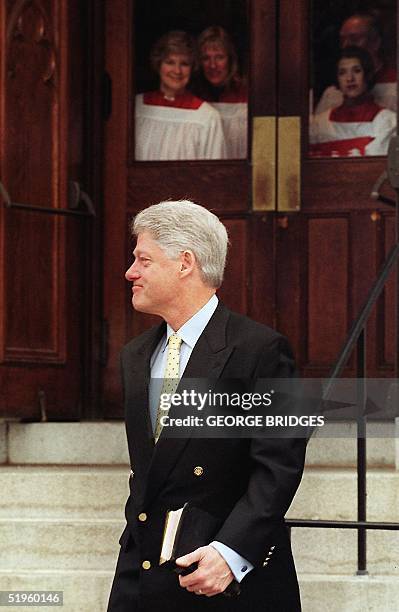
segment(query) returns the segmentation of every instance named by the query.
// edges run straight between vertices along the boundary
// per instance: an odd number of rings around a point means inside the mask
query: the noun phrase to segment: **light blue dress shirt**
[[[167,352],[166,348],[169,337],[173,334],[177,334],[182,340],[180,355],[179,376],[181,377],[186,367],[194,347],[217,307],[218,303],[218,298],[214,294],[207,303],[178,330],[174,331],[168,323],[167,327],[167,331],[165,336],[161,340],[157,346],[151,357],[150,365],[151,369],[151,378],[149,388],[149,394],[150,414],[153,431],[155,427],[164,372],[166,367]],[[240,582],[254,567],[252,564],[229,547],[220,542],[214,541],[210,543],[223,557],[229,566],[237,581]]]

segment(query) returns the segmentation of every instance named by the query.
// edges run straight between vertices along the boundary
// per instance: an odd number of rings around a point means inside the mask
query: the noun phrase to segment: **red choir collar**
[[[366,96],[362,96],[350,103],[344,103],[340,106],[331,110],[329,118],[331,121],[340,122],[365,122],[372,121],[375,117],[382,109],[382,107],[375,103],[371,95],[367,94]]]
[[[190,92],[186,91],[175,96],[173,100],[166,98],[162,91],[154,91],[152,92],[147,92],[143,94],[143,98],[144,104],[162,106],[174,108],[179,108],[183,109],[196,110],[203,104],[203,100],[195,96]]]

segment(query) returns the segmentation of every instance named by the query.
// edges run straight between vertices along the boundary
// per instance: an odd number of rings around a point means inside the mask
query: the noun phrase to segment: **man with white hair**
[[[173,612],[210,611],[297,612],[301,609],[297,579],[284,517],[301,479],[304,464],[305,440],[297,438],[205,438],[199,437],[171,438],[160,424],[159,378],[168,384],[171,378],[222,379],[270,379],[292,377],[294,369],[292,352],[285,338],[269,328],[228,310],[215,295],[222,282],[228,243],[227,231],[218,218],[204,207],[186,200],[162,202],[144,209],[133,219],[132,232],[137,238],[133,262],[125,276],[132,285],[132,303],[135,310],[161,316],[164,321],[131,341],[123,348],[121,359],[128,443],[131,462],[130,494],[126,506],[127,525],[120,539],[121,548],[107,612],[162,611],[172,606]],[[196,563],[187,575],[179,575],[159,565],[166,512],[180,508],[187,502],[202,513],[211,516],[217,526],[210,537],[198,547],[176,560],[178,566],[185,569]],[[240,595],[226,597],[232,584],[241,589]]]
[[[376,19],[371,15],[366,13],[359,13],[348,17],[343,23],[340,29],[339,36],[341,49],[356,46],[365,49],[370,55],[372,59],[374,67],[374,85],[371,92],[376,103],[385,108],[396,111],[397,100],[396,83],[396,69],[386,64],[383,59],[381,51],[382,43],[381,33],[378,27]],[[329,109],[337,107],[341,105],[343,101],[343,96],[341,92],[334,84],[325,89],[315,109],[315,114],[319,114]]]

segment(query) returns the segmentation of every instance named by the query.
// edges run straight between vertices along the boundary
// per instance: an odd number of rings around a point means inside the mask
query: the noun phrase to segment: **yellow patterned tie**
[[[163,383],[161,391],[161,394],[172,394],[175,392],[179,382],[180,350],[182,339],[174,334],[169,337],[168,344],[168,351]],[[168,411],[160,408],[160,405],[158,408],[156,424],[154,435],[155,443],[157,443],[162,430],[161,417],[167,415]]]

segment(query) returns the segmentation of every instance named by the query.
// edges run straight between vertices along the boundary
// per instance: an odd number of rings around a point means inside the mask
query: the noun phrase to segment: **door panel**
[[[106,414],[110,416],[121,416],[121,411],[118,355],[123,343],[149,326],[155,319],[133,311],[131,307],[131,295],[123,276],[131,258],[132,245],[127,232],[127,225],[132,216],[147,205],[166,199],[190,198],[207,207],[220,216],[229,228],[232,245],[224,282],[220,295],[227,305],[242,312],[250,313],[252,308],[261,315],[262,320],[273,312],[274,294],[265,290],[271,278],[268,272],[272,259],[258,267],[258,251],[264,253],[264,240],[271,228],[270,222],[252,211],[252,168],[250,160],[225,161],[135,162],[133,158],[134,144],[133,126],[134,108],[134,97],[135,3],[122,0],[112,0],[106,3],[106,68],[111,79],[113,92],[112,113],[106,126],[105,169],[105,246],[104,269],[104,313],[109,326],[109,356],[104,372],[103,394]],[[275,83],[275,44],[276,2],[268,0],[247,1],[250,45],[249,54],[250,109],[252,116],[274,116],[276,96]],[[211,10],[201,12],[201,28],[211,25],[213,16],[230,2],[208,4]],[[261,295],[260,302],[253,300],[253,290]],[[193,34],[200,29],[200,24],[192,23]],[[170,17],[163,31],[173,28]],[[265,182],[259,182],[260,189],[268,188]],[[273,245],[271,233],[266,249]],[[252,122],[248,128],[251,145]],[[257,236],[262,236],[262,241],[252,240]],[[154,25],[159,23],[156,15]],[[274,162],[270,159],[270,169]],[[154,32],[148,32],[150,38]]]
[[[210,162],[199,161],[195,162],[143,162],[133,163],[126,170],[128,206],[134,211],[140,210],[143,206],[143,194],[147,202],[158,202],[165,198],[165,193],[176,193],[176,199],[190,197],[199,202],[206,202],[209,208],[222,210],[226,209],[232,212],[246,210],[248,206],[248,198],[251,175],[249,166],[246,162],[226,161]],[[160,164],[165,164],[164,168]]]
[[[347,321],[349,298],[348,267],[349,225],[347,216],[337,216],[333,218],[319,217],[308,218],[307,230],[308,246],[308,307],[307,311],[308,327],[308,364],[327,365],[333,361],[340,349],[341,340],[345,335],[348,326]],[[335,253],[339,253],[339,257],[333,257]]]
[[[370,199],[371,187],[386,165],[385,158],[313,159],[308,156],[308,137],[311,52],[311,2],[271,1],[248,1],[250,49],[249,54],[250,116],[249,137],[253,148],[252,161],[135,162],[133,158],[134,68],[134,1],[114,0],[106,3],[106,62],[113,89],[112,113],[106,127],[105,170],[105,220],[104,315],[109,325],[109,358],[105,366],[103,392],[106,415],[121,416],[118,356],[122,344],[153,323],[154,319],[131,311],[130,292],[123,277],[133,247],[127,228],[130,219],[138,210],[161,199],[189,197],[211,208],[226,222],[233,237],[225,283],[219,294],[228,305],[280,330],[288,336],[293,345],[301,371],[306,376],[325,376],[336,357],[393,240],[393,212]],[[393,341],[393,286],[391,282],[374,312],[368,328],[370,374],[376,376],[392,375]],[[355,360],[351,358],[346,374],[354,374]]]
[[[40,211],[44,206],[52,209],[67,208],[68,183],[70,179],[78,180],[82,162],[82,66],[79,4],[75,0],[71,2],[9,0],[1,5],[0,12],[2,35],[1,90],[3,94],[1,109],[1,181],[8,191],[12,201],[38,207],[40,212],[0,206],[1,257],[2,265],[0,298],[1,302],[0,351],[0,414],[8,416],[38,419],[46,412],[47,418],[78,418],[80,413],[82,364],[81,345],[82,303],[75,297],[83,293],[81,269],[84,222],[80,219],[67,219]]]
[[[395,365],[395,319],[396,315],[395,308],[396,299],[395,292],[395,278],[393,275],[388,281],[381,299],[379,302],[377,312],[378,322],[376,327],[377,357],[377,365],[380,370],[386,369],[388,373],[392,372]],[[395,220],[392,215],[382,215],[377,219],[380,225],[379,238],[379,256],[381,259],[387,257],[390,250],[395,243]],[[385,325],[381,324],[385,321]]]

